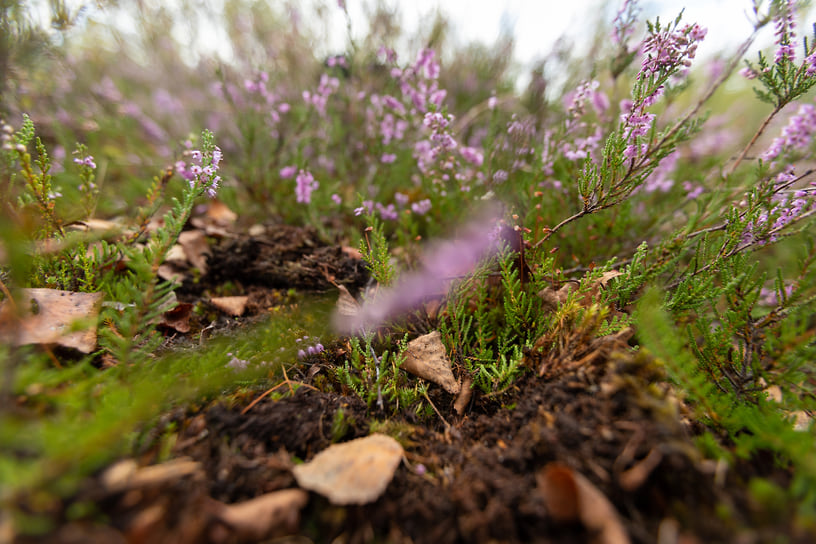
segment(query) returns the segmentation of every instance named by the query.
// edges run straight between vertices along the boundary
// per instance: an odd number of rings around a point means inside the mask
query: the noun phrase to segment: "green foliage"
[[[380,411],[395,413],[404,410],[415,409],[418,413],[421,408],[422,398],[426,393],[428,384],[409,379],[405,372],[400,372],[400,367],[405,360],[408,340],[407,334],[403,339],[396,343],[395,350],[384,350],[378,357],[372,343],[374,338],[373,334],[365,334],[363,338],[351,337],[349,341],[352,349],[342,367],[335,367],[335,372],[339,381],[367,403],[369,407],[375,406]]]
[[[392,282],[394,278],[395,272],[389,253],[389,247],[384,232],[382,222],[372,214],[368,214],[367,219],[371,225],[364,230],[365,238],[360,241],[359,248],[360,252],[365,263],[367,264],[372,277],[382,286],[389,286]]]
[[[667,313],[661,309],[661,298],[657,290],[653,289],[643,296],[639,304],[638,333],[643,347],[663,361],[672,380],[700,421],[705,421],[713,432],[725,431],[736,446],[735,450],[738,456],[750,457],[762,451],[773,451],[779,464],[790,463],[794,480],[787,492],[787,499],[791,505],[797,505],[796,515],[812,520],[816,512],[816,461],[816,444],[812,439],[812,424],[803,429],[795,429],[791,411],[794,407],[814,409],[814,398],[799,398],[792,403],[784,398],[781,403],[766,399],[763,394],[735,398],[734,390],[726,388],[712,377],[707,366],[711,354],[703,351],[714,347],[707,341],[721,342],[729,338],[714,334],[705,339],[704,349],[699,348],[692,337],[687,347],[682,333],[676,327]],[[797,356],[812,356],[813,347],[797,346]],[[739,384],[731,380],[731,385],[736,389]],[[709,443],[717,441],[708,435]]]
[[[498,257],[500,284],[498,289],[489,287],[492,267],[490,260],[482,263],[473,274],[457,283],[449,295],[447,306],[447,318],[440,323],[440,331],[445,342],[473,378],[476,386],[486,393],[500,391],[511,385],[525,369],[521,363],[523,358],[523,349],[531,347],[547,328],[549,321],[543,318],[543,300],[535,294],[543,287],[543,279],[522,282],[517,263],[518,255],[506,249]]]

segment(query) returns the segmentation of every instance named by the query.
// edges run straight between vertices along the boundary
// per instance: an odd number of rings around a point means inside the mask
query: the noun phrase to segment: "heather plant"
[[[811,94],[816,78],[816,37],[797,42],[797,4],[791,1],[754,2],[754,32],[739,49],[707,73],[693,65],[708,30],[682,19],[641,23],[638,2],[626,0],[616,13],[609,38],[615,48],[589,62],[562,62],[564,89],[546,88],[544,63],[522,98],[513,95],[506,37],[494,57],[475,46],[451,58],[443,54],[444,26],[438,21],[408,54],[397,52],[391,35],[393,20],[380,12],[369,39],[319,57],[296,25],[263,2],[231,1],[225,7],[227,29],[237,53],[234,65],[203,57],[191,64],[172,40],[171,13],[144,6],[145,30],[125,58],[77,47],[68,54],[31,111],[42,137],[36,140],[33,121],[24,116],[19,130],[3,125],[2,200],[15,218],[2,224],[13,287],[43,286],[105,293],[106,305],[100,320],[100,348],[127,370],[149,358],[162,340],[154,328],[157,316],[173,304],[173,284],[157,280],[157,271],[201,196],[224,198],[242,209],[243,220],[282,220],[315,226],[326,237],[358,248],[373,281],[357,305],[347,292],[340,333],[348,337],[348,349],[337,357],[331,374],[347,393],[357,394],[378,415],[393,415],[406,408],[429,418],[429,385],[400,369],[411,333],[438,328],[458,377],[467,377],[488,400],[505,393],[524,373],[544,374],[537,360],[554,360],[607,337],[666,368],[670,385],[705,429],[698,441],[704,454],[725,459],[768,451],[797,469],[789,497],[813,517],[815,475],[809,413],[813,408],[813,306],[816,293],[812,157],[815,112]],[[71,222],[126,207],[129,195],[146,192],[139,178],[172,164],[148,189],[128,234],[113,242],[68,233]],[[324,351],[327,339],[303,326],[296,360],[336,357]],[[771,23],[775,30],[774,53],[744,60],[758,31]],[[162,228],[147,237],[146,226],[169,198]],[[252,366],[246,350],[227,359],[230,372]],[[151,74],[139,69],[138,55],[162,60]],[[56,114],[41,106],[56,96],[68,107]],[[204,132],[198,142],[187,134],[202,124],[217,133]],[[6,120],[22,118],[21,104],[12,104]],[[441,301],[438,314],[413,313]],[[56,252],[42,248],[48,240],[61,242]],[[760,105],[748,102],[750,84]],[[19,87],[37,96],[29,81]],[[757,130],[741,132],[755,119]],[[732,78],[741,64],[743,79]]]

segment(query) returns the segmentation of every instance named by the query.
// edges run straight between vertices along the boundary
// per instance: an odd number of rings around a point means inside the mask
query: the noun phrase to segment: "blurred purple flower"
[[[288,179],[293,177],[297,171],[297,166],[284,166],[279,172],[281,179]]]
[[[412,204],[411,207],[412,212],[418,215],[423,215],[429,211],[432,206],[430,199],[424,199],[419,201]]]
[[[493,255],[500,249],[500,237],[491,238],[491,233],[495,232],[499,216],[496,209],[490,213],[482,214],[481,218],[466,225],[461,230],[461,235],[451,239],[438,241],[430,246],[424,254],[424,266],[418,271],[403,275],[392,288],[381,289],[376,296],[362,304],[354,315],[335,313],[334,324],[339,331],[348,334],[356,334],[376,328],[386,321],[415,307],[427,298],[445,294],[452,280],[471,273],[480,261]]]
[[[780,136],[775,138],[769,147],[761,156],[764,161],[768,162],[772,161],[785,152],[795,149],[803,150],[808,148],[816,131],[816,108],[811,104],[804,104],[799,109],[797,113],[791,117],[787,125],[783,128]]]
[[[300,170],[296,179],[296,201],[299,203],[311,203],[311,195],[319,186],[319,182],[317,182],[309,171],[304,170]]]
[[[785,0],[780,3],[779,9],[774,18],[776,42],[775,42],[778,47],[775,53],[774,61],[777,65],[785,60],[794,61],[795,57],[795,49],[793,45],[796,36],[795,31],[795,4],[793,0]]]

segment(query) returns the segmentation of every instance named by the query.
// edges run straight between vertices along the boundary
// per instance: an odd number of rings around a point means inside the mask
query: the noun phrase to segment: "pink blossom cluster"
[[[776,65],[786,60],[793,62],[795,59],[795,48],[793,44],[796,36],[795,31],[795,4],[793,0],[785,0],[779,5],[779,10],[774,18],[775,33],[777,49],[775,53],[774,60]]]
[[[687,70],[695,56],[698,45],[706,36],[708,30],[696,24],[689,24],[679,29],[668,27],[649,35],[643,42],[643,50],[644,56],[640,73],[638,79],[672,71],[681,66]]]
[[[320,115],[325,117],[329,97],[338,90],[340,84],[338,79],[329,75],[324,73],[321,77],[317,90],[314,93],[307,90],[302,91],[302,97],[305,103],[314,107]]]
[[[87,156],[74,158],[73,161],[75,164],[88,167],[92,169],[96,169],[96,165],[94,161],[93,156],[89,155],[85,155]]]
[[[440,66],[434,50],[425,48],[420,51],[414,64],[405,69],[393,68],[391,72],[392,77],[398,80],[402,94],[409,99],[411,103],[418,113],[426,113],[433,107],[440,108],[447,94],[446,90],[440,88],[437,80],[440,72]]]
[[[791,116],[787,125],[783,128],[779,137],[775,138],[767,150],[761,156],[762,160],[770,162],[777,158],[781,154],[794,149],[803,150],[808,148],[812,141],[814,132],[816,132],[816,107],[811,104],[802,104],[795,115]]]
[[[611,36],[612,42],[616,45],[625,46],[628,39],[634,32],[634,28],[638,18],[639,8],[637,5],[637,0],[624,0],[615,17],[612,22],[613,30]]]
[[[598,90],[599,82],[594,80],[581,83],[575,90],[565,96],[565,106],[567,110],[567,118],[565,122],[565,138],[559,146],[560,153],[569,160],[581,160],[594,155],[603,137],[603,131],[598,124],[590,125],[581,119],[586,115],[586,104],[590,103],[597,114],[601,116],[609,109],[609,101],[605,93]],[[543,163],[547,164],[547,157],[542,156]],[[547,148],[545,144],[545,153],[548,153]]]
[[[779,232],[786,226],[794,222],[801,214],[814,208],[813,191],[806,189],[780,190],[773,196],[772,201],[775,205],[770,211],[761,213],[756,220],[749,223],[743,231],[741,240],[743,244],[755,243],[759,245],[764,245],[769,242],[773,243],[778,240]],[[776,184],[788,184],[796,179],[792,165],[776,177]]]
[[[191,149],[192,144],[188,141],[187,144],[190,148],[183,153],[191,159],[189,163],[183,160],[178,161],[174,164],[176,173],[189,182],[190,188],[197,187],[203,187],[210,198],[215,197],[221,181],[221,177],[217,174],[223,155],[221,149],[216,146],[213,150],[211,156],[208,160],[200,150]]]
[[[678,152],[674,151],[662,159],[662,160],[646,179],[644,183],[641,187],[646,193],[663,192],[668,192],[674,185],[674,180],[670,177],[676,166],[679,156]]]
[[[301,169],[296,178],[296,188],[295,186],[296,200],[299,203],[305,203],[307,204],[311,202],[311,194],[319,187],[319,183],[309,171]]]
[[[268,123],[274,131],[276,126],[281,120],[281,115],[289,112],[291,108],[289,103],[281,99],[278,93],[269,90],[267,86],[269,77],[267,72],[260,71],[254,79],[244,79],[244,88],[249,94],[250,100],[255,111],[261,112],[266,114]],[[275,131],[272,136],[277,136]]]
[[[308,356],[319,354],[325,350],[324,346],[319,342],[314,342],[313,344],[314,339],[308,336],[304,336],[296,339],[296,343],[302,345],[311,344],[307,346],[298,349],[297,356],[300,359],[304,359]]]

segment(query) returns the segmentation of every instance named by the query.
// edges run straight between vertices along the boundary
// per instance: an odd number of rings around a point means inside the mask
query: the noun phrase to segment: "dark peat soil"
[[[610,339],[610,345],[594,358],[562,358],[539,375],[537,362],[513,388],[493,396],[475,394],[461,415],[454,408],[455,397],[432,385],[430,399],[440,414],[421,418],[413,413],[379,414],[330,378],[344,345],[341,340],[289,370],[289,379],[304,385],[289,393],[256,401],[262,391],[168,413],[128,464],[142,475],[123,485],[112,483],[117,464],[90,478],[55,516],[55,531],[43,537],[18,537],[17,542],[106,543],[343,542],[445,543],[530,542],[666,543],[765,542],[783,536],[794,542],[813,542],[814,536],[793,529],[789,514],[768,512],[749,497],[747,482],[757,475],[785,484],[791,474],[762,455],[729,467],[702,458],[693,442],[701,428],[685,416],[688,412],[665,383],[659,365],[644,356],[631,354],[619,340]],[[402,444],[406,454],[385,492],[369,505],[337,506],[315,493],[272,526],[259,521],[255,531],[225,522],[224,507],[298,486],[291,472],[295,459],[307,461],[333,443],[366,436],[374,431],[392,435]],[[264,236],[225,239],[212,249],[210,283],[230,280],[263,297],[276,288],[329,289],[328,277],[355,289],[367,281],[361,263],[338,248],[321,243],[313,232],[285,227],[269,229]],[[171,428],[175,434],[170,460],[159,463],[161,443]],[[88,516],[69,516],[73,506],[93,504]]]

